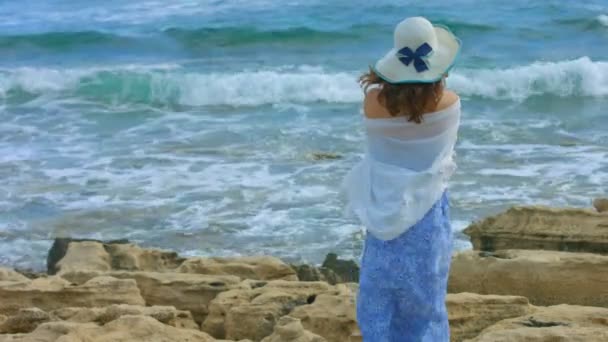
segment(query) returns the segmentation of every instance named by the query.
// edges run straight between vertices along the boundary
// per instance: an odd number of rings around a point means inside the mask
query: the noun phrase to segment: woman
[[[343,184],[348,200],[347,209],[358,217],[367,229],[367,234],[361,264],[360,287],[357,303],[357,319],[365,342],[449,342],[449,329],[445,300],[452,245],[452,238],[446,189],[447,183],[455,168],[452,157],[460,119],[460,101],[456,94],[445,89],[445,77],[452,66],[460,48],[460,42],[449,30],[433,25],[422,17],[407,18],[396,26],[394,37],[395,47],[374,65],[369,72],[361,77],[361,84],[365,91],[364,111],[367,142],[365,158],[348,173]]]

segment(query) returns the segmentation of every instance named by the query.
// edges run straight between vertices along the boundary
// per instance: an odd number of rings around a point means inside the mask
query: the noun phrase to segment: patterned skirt
[[[449,218],[449,206],[447,192],[426,214],[422,220],[394,240],[385,241],[374,238],[371,234],[367,234],[361,263],[360,288],[357,303],[357,319],[364,342],[449,342],[449,327],[445,300],[447,289],[447,282],[452,250],[452,233]]]

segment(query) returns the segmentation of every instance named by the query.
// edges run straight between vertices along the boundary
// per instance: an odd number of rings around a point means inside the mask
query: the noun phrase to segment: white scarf
[[[422,124],[409,123],[403,118],[377,119],[366,119],[367,141],[367,150],[365,156],[346,176],[342,185],[342,192],[347,201],[346,213],[350,215],[354,214],[372,235],[383,240],[391,240],[404,233],[421,219],[442,196],[456,167],[453,157],[460,118],[460,101],[441,111],[426,115]]]

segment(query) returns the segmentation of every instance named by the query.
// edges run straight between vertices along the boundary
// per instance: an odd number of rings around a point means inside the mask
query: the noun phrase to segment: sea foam
[[[451,87],[461,94],[467,96],[474,96],[493,99],[516,100],[524,100],[530,97],[547,95],[551,96],[568,97],[587,96],[598,97],[608,95],[608,62],[593,62],[587,56],[576,60],[555,62],[539,62],[528,65],[504,69],[461,70],[451,75],[448,81]]]
[[[211,106],[254,106],[293,103],[356,103],[362,99],[362,93],[357,83],[358,72],[338,72],[325,70],[319,67],[280,67],[272,69],[217,73],[208,73],[187,71],[175,65],[154,65],[150,66],[129,66],[105,68],[73,69],[21,68],[9,70],[0,70],[0,98],[10,96],[11,92],[24,92],[32,95],[82,98],[86,100],[114,103],[143,103],[153,105]],[[581,97],[600,97],[608,95],[608,62],[591,60],[587,56],[575,60],[552,62],[539,62],[527,65],[501,69],[456,69],[448,80],[449,86],[463,96],[493,99],[521,101],[534,96]]]

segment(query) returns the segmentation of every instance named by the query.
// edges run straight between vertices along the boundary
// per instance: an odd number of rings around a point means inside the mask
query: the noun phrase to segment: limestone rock
[[[224,338],[236,340],[248,338],[254,341],[259,341],[273,333],[274,326],[280,317],[287,315],[296,307],[314,302],[315,297],[332,289],[327,283],[315,282],[280,281],[269,282],[247,281],[243,283],[249,288],[237,289],[221,293],[209,304],[209,314],[201,328],[216,338]]]
[[[173,307],[154,306],[150,307],[121,304],[100,308],[71,307],[58,309],[47,313],[37,308],[22,309],[15,315],[9,317],[0,323],[0,333],[27,333],[33,331],[40,324],[50,321],[68,321],[78,323],[94,323],[102,325],[127,315],[138,315],[151,317],[162,323],[178,328],[199,330],[199,326],[194,321],[190,312],[177,310]]]
[[[322,267],[332,270],[340,279],[340,282],[351,283],[358,283],[359,279],[359,267],[354,260],[345,260],[339,259],[337,255],[333,253],[329,253],[326,257],[325,261],[323,262]]]
[[[287,316],[281,317],[275,326],[273,334],[263,339],[262,342],[327,342],[327,340],[304,329],[300,321],[300,320]]]
[[[268,256],[233,258],[193,258],[189,259],[181,258],[174,252],[152,249],[144,249],[129,243],[109,244],[96,241],[71,241],[62,249],[63,257],[54,264],[49,266],[54,272],[79,283],[89,275],[98,275],[115,271],[175,272],[180,273],[192,273],[210,275],[230,275],[237,276],[242,279],[265,280],[298,280],[295,271],[288,265],[276,258]],[[80,274],[82,278],[76,279],[75,274]],[[53,254],[59,255],[57,251]]]
[[[34,269],[28,268],[17,268],[14,270],[29,279],[35,279],[43,277],[46,277],[48,274],[46,272],[42,272]]]
[[[514,207],[503,213],[473,224],[463,231],[466,235],[470,235],[475,250],[490,251],[509,249],[533,249],[608,254],[608,215],[589,210],[577,209],[557,209],[542,207]]]
[[[518,341],[541,342],[566,341],[571,342],[601,342],[608,341],[608,309],[604,308],[562,305],[547,307],[539,307],[531,314],[511,319],[504,320],[486,329],[477,337],[468,341],[475,342],[505,342]]]
[[[168,271],[172,271],[179,267],[185,259],[180,257],[174,252],[155,249],[145,249],[133,244],[106,244],[105,247],[111,257],[111,266],[112,270],[143,271],[159,272]]]
[[[333,291],[323,294],[319,294],[311,304],[300,306],[295,308],[290,315],[291,316],[300,320],[305,329],[323,337],[330,342],[339,342],[348,341],[351,336],[357,331],[357,324],[355,314],[356,308],[355,301],[357,289],[356,284],[351,284],[351,287],[341,284]]]
[[[30,279],[12,269],[8,268],[0,267],[0,285],[4,282],[26,282],[26,283],[30,281]]]
[[[595,199],[593,203],[594,207],[598,212],[603,213],[608,212],[608,198],[597,198],[599,199]]]
[[[57,274],[67,273],[77,271],[93,271],[106,272],[111,270],[110,261],[111,263],[111,258],[109,254],[101,243],[92,241],[85,241],[81,242],[73,242],[69,244],[64,257],[55,264],[54,268]]]
[[[66,342],[128,342],[135,341],[158,342],[214,342],[215,340],[206,333],[191,329],[180,329],[163,324],[153,318],[144,316],[127,315],[121,317],[102,326],[91,323],[57,322],[44,323],[31,333],[24,335],[0,335],[0,342],[26,341],[49,342],[61,341]]]
[[[50,274],[62,274],[78,272],[106,272],[119,270],[134,271],[150,271],[154,272],[173,271],[186,259],[178,257],[178,253],[154,249],[143,249],[139,246],[121,241],[117,243],[105,243],[98,241],[83,241],[64,239],[57,239],[49,254],[47,267]]]
[[[198,325],[194,321],[190,312],[179,310],[171,306],[152,306],[148,307],[122,304],[120,305],[113,305],[102,308],[64,308],[53,311],[49,314],[56,320],[61,320],[82,323],[94,322],[102,325],[117,319],[122,316],[129,315],[136,315],[152,317],[160,322],[177,328],[198,329]]]
[[[81,285],[74,285],[59,277],[54,276],[46,278],[40,278],[26,282],[6,283],[0,282],[0,313],[4,314],[13,315],[23,308],[35,307],[48,311],[70,306],[79,307],[101,307],[116,304],[126,304],[141,305],[145,304],[135,281],[130,279],[123,280],[110,277],[100,277],[94,278]]]
[[[238,277],[175,273],[141,272],[111,272],[111,276],[121,279],[132,279],[136,281],[143,297],[148,305],[173,306],[181,310],[187,310],[191,312],[196,322],[200,324],[204,320],[208,313],[208,304],[219,294],[233,288],[238,288],[240,280]]]
[[[73,242],[96,242],[101,244],[105,243],[99,240],[87,239],[59,238],[56,238],[51,248],[48,253],[47,258],[47,270],[48,274],[53,275],[58,272],[56,265],[66,254],[70,244]],[[128,240],[116,240],[112,241],[109,241],[106,243],[111,244],[128,243]]]
[[[16,315],[9,317],[0,323],[0,334],[4,334],[27,333],[32,331],[40,324],[50,320],[49,314],[37,308],[28,308],[26,309],[20,309]]]
[[[456,294],[448,294],[446,301],[449,317],[451,341],[462,341],[463,339],[475,337],[485,328],[499,321],[509,318],[522,316],[532,311],[532,307],[526,298],[518,296],[481,295],[470,293],[460,293]]]
[[[350,336],[349,341],[350,342],[363,342],[363,340],[362,335],[358,332]]]
[[[103,272],[91,270],[71,270],[73,271],[58,272],[57,276],[75,285],[81,285],[94,278],[104,276],[111,277],[112,272]]]
[[[226,258],[192,258],[185,261],[176,271],[186,273],[195,273],[211,275],[231,275],[240,277],[241,279],[262,280],[298,280],[296,273],[291,267],[277,258],[266,256],[258,256],[256,257]]]
[[[119,279],[130,279],[135,280],[145,301],[149,305],[173,306],[178,309],[191,311],[195,320],[199,325],[207,316],[209,302],[219,293],[235,288],[239,288],[240,278],[233,276],[205,275],[167,272],[139,272],[113,271],[104,274]],[[101,275],[95,272],[72,272],[60,275],[64,278],[76,283],[80,283]]]
[[[547,305],[566,304],[608,307],[608,256],[585,253],[573,253],[551,251],[507,250],[492,253],[473,251],[458,252],[453,258],[450,273],[448,293],[470,292],[484,294],[515,295],[523,296],[529,299],[532,304],[539,305]]]

